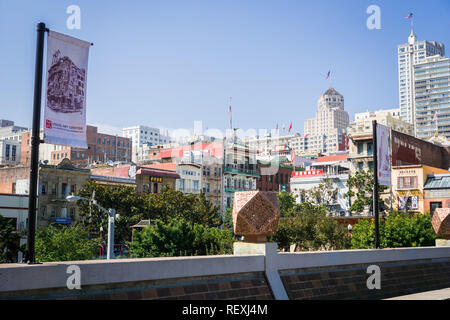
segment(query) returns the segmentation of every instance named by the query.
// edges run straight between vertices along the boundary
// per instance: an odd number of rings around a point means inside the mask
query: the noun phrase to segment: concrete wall
[[[274,299],[274,293],[285,291],[289,299],[382,299],[400,295],[450,287],[450,248],[429,247],[431,248],[417,248],[299,253],[277,253],[263,255],[233,256],[185,257],[67,262],[47,263],[36,265],[6,264],[0,266],[0,299],[210,299]],[[380,267],[381,275],[381,290],[368,290],[366,283],[370,275],[367,271],[369,265],[376,265]],[[72,265],[80,267],[81,289],[68,290],[67,285],[68,277],[67,268]],[[281,281],[274,281],[272,277],[279,277]]]

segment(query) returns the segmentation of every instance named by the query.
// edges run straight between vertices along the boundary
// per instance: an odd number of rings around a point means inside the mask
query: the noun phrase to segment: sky
[[[194,127],[194,121],[202,121],[203,128],[226,130],[229,126],[228,105],[232,96],[233,127],[245,130],[272,129],[293,123],[293,131],[303,133],[303,122],[315,115],[318,97],[331,86],[345,96],[345,109],[353,120],[356,112],[398,107],[397,46],[406,42],[410,32],[410,21],[404,18],[410,12],[414,13],[414,30],[420,40],[440,41],[450,50],[450,0],[413,1],[409,0],[214,0],[110,1],[98,0],[42,0],[36,1],[0,0],[0,119],[14,120],[17,125],[31,127],[32,117],[36,36],[36,23],[43,22],[52,30],[95,43],[90,49],[87,82],[87,122],[113,131],[123,127],[141,125],[174,129]],[[369,30],[365,24],[370,15],[365,12],[370,5],[378,5],[381,10],[381,29]],[[81,29],[67,29],[66,21],[70,15],[65,11],[69,5],[78,5],[81,10]],[[330,69],[332,74],[329,80],[324,79]]]

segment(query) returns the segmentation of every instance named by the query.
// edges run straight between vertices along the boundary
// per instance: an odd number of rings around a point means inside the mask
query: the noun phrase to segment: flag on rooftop
[[[331,70],[329,70],[325,78],[325,80],[328,80],[331,74]]]
[[[289,133],[290,133],[293,127],[293,123],[291,122],[289,129]]]
[[[407,19],[411,19],[413,17],[413,13],[409,13],[405,18]]]

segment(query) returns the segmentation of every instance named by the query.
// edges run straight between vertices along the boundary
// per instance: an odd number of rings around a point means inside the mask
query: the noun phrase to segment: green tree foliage
[[[412,247],[435,246],[436,235],[432,227],[430,214],[420,214],[422,213],[409,214],[394,212],[385,219],[380,218],[379,222],[380,230],[380,246],[384,248]],[[352,248],[357,249],[368,249],[374,247],[375,235],[375,226],[374,219],[368,220],[360,220],[358,224],[354,226],[352,234]]]
[[[89,260],[95,258],[98,252],[99,246],[98,240],[89,238],[88,233],[81,227],[66,227],[68,226],[56,227],[50,226],[50,227],[38,229],[35,242],[36,260],[41,262],[62,261],[66,261]]]
[[[99,205],[106,209],[113,208],[116,210],[116,214],[120,214],[120,219],[115,220],[115,243],[123,243],[131,238],[131,233],[130,226],[135,224],[144,218],[146,209],[146,202],[144,197],[136,195],[135,189],[131,187],[117,186],[109,186],[98,184],[93,181],[88,181],[85,185],[83,189],[79,191],[77,195],[83,197],[90,199],[95,190],[95,199]],[[107,230],[108,220],[108,215],[102,211],[95,205],[90,206],[88,201],[80,200],[77,203],[80,209],[80,223],[89,233],[99,233],[100,227],[103,227],[103,230]]]
[[[155,221],[155,226],[149,226],[140,231],[134,231],[133,237],[134,241],[128,243],[132,256],[137,258],[150,257],[185,256],[196,255],[221,254],[232,254],[233,238],[231,231],[227,230],[220,230],[214,227],[210,227],[200,224],[194,224],[192,229],[190,222],[183,219],[170,219],[166,222],[159,220]]]
[[[303,251],[320,250],[336,250],[345,249],[350,247],[350,242],[347,233],[347,229],[343,226],[338,224],[336,220],[328,216],[326,207],[322,205],[315,205],[309,202],[306,202],[299,205],[294,204],[294,208],[285,208],[286,212],[294,212],[293,214],[281,218],[277,233],[270,240],[277,242],[279,247],[288,250],[291,245],[296,245],[297,248]]]
[[[350,197],[351,202],[350,212],[362,213],[367,207],[371,213],[373,210],[373,200],[374,178],[372,170],[364,171],[366,170],[360,170],[354,175],[349,177],[347,184],[349,191],[343,196]],[[385,212],[388,208],[386,202],[379,197],[379,212]],[[387,189],[387,187],[379,184],[378,189],[379,195]]]
[[[80,197],[91,198],[95,190],[95,199],[99,205],[107,209],[112,208],[116,209],[116,213],[120,214],[120,218],[115,221],[115,243],[125,243],[131,240],[131,231],[130,227],[143,219],[159,220],[166,222],[172,219],[181,219],[187,222],[193,228],[195,224],[202,224],[209,227],[216,227],[222,225],[222,218],[219,207],[213,205],[208,201],[203,193],[199,194],[185,194],[172,188],[165,187],[160,194],[148,194],[136,195],[136,191],[133,187],[115,186],[108,186],[102,185],[89,181],[78,194]],[[101,227],[107,231],[108,216],[94,205],[90,206],[88,201],[80,200],[78,204],[80,208],[81,224],[86,230],[92,233],[98,233]]]
[[[15,227],[13,221],[0,215],[0,263],[14,263],[18,262],[17,260],[17,256],[20,250],[21,250],[19,246],[20,240],[20,235],[15,231]]]
[[[295,197],[293,194],[286,192],[283,191],[278,194],[278,199],[280,211],[280,216],[284,218],[287,217],[292,217],[296,215],[296,206],[297,206]]]
[[[306,201],[311,202],[317,205],[332,205],[336,201],[338,194],[338,188],[334,186],[332,179],[326,177],[322,183],[308,190],[301,190],[302,195]]]
[[[222,228],[226,230],[233,230],[233,223],[232,212],[232,208],[228,206],[222,216],[223,223]]]

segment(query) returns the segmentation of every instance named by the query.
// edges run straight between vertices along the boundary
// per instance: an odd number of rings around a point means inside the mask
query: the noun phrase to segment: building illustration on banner
[[[49,108],[58,113],[68,113],[83,112],[85,97],[85,90],[86,70],[75,65],[68,56],[62,56],[60,50],[57,50],[52,57],[52,64],[48,71],[47,103]]]

